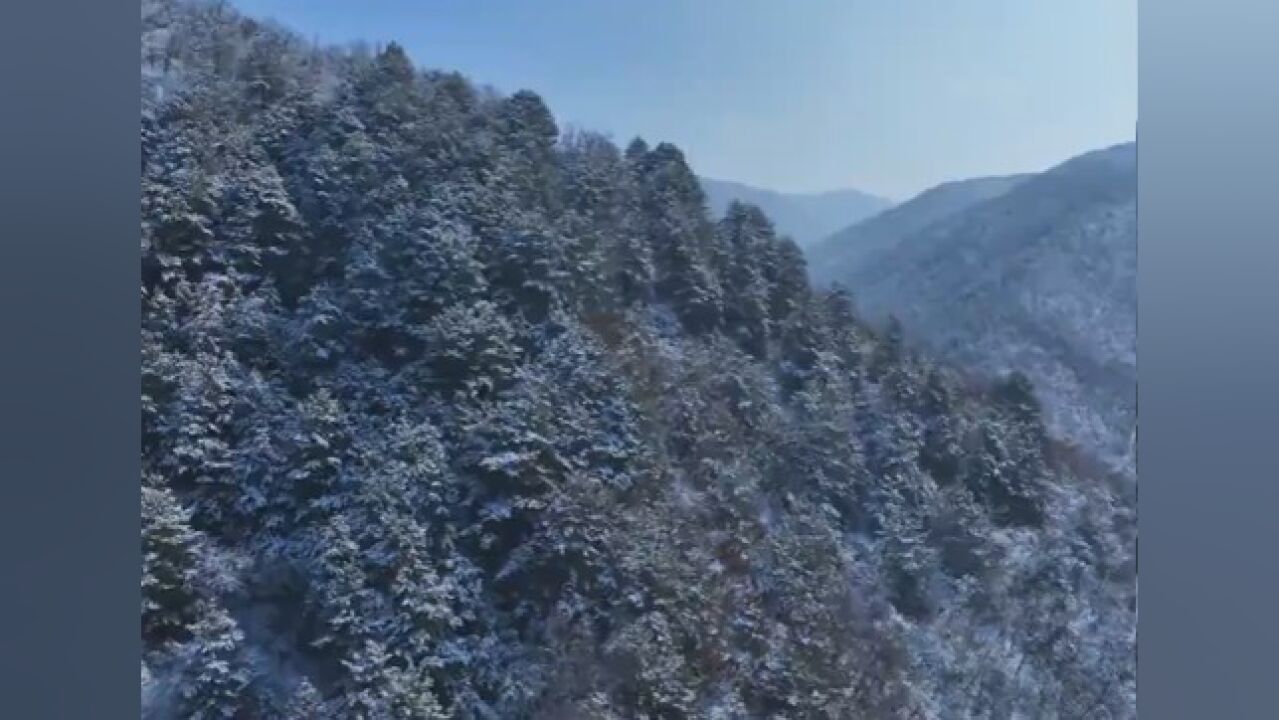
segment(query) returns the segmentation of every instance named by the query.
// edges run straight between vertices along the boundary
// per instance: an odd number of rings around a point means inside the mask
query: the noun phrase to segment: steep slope
[[[753,187],[739,183],[700,177],[700,181],[707,198],[712,217],[722,217],[731,203],[736,201],[760,207],[774,223],[781,234],[789,236],[803,248],[822,239],[838,229],[872,216],[892,206],[891,201],[852,189],[815,193],[784,193]]]
[[[916,356],[860,319],[845,294],[811,289],[800,251],[757,208],[734,204],[714,223],[697,179],[677,147],[634,140],[623,151],[598,134],[563,134],[537,94],[486,94],[456,74],[418,70],[395,43],[375,54],[322,49],[214,3],[145,3],[141,136],[141,692],[144,718],[429,719],[813,718],[1135,717],[1135,522],[1133,498],[1086,459],[1053,441],[1023,376],[977,386]]]
[[[843,229],[806,248],[811,277],[816,283],[824,285],[844,280],[860,265],[879,253],[890,250],[896,243],[934,223],[961,212],[972,206],[1002,195],[1029,175],[982,178],[950,182],[930,189],[906,202]]]
[[[976,372],[997,374],[1016,369],[1029,374],[1047,408],[1052,428],[1131,474],[1135,468],[1131,450],[1136,421],[1136,145],[1130,143],[1086,154],[1021,182],[1006,193],[931,224],[897,241],[892,248],[866,257],[837,279],[854,289],[859,308],[875,318],[897,315],[908,335]]]

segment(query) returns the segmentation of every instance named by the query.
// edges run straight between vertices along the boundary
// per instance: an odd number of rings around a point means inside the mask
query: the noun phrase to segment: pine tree
[[[191,669],[179,691],[179,709],[181,716],[198,720],[220,720],[238,717],[248,709],[247,689],[253,680],[243,658],[243,634],[234,621],[224,610],[215,606],[207,606],[201,609],[201,616],[192,629],[193,639],[186,645],[187,664]]]
[[[558,198],[559,182],[554,150],[559,131],[549,110],[539,96],[527,90],[522,90],[501,101],[497,110],[496,127],[499,144],[507,151],[504,155],[505,163],[498,170],[499,187],[510,193],[518,208],[544,210],[553,215],[561,209]]]
[[[293,691],[282,714],[284,720],[314,720],[318,718],[327,717],[323,700],[311,682],[304,679],[297,684]]]
[[[684,325],[693,333],[705,333],[719,326],[722,310],[721,290],[709,266],[707,250],[714,232],[705,218],[704,199],[700,186],[679,150],[664,142],[644,156],[640,169],[642,180],[642,211],[646,218],[648,241],[653,250],[658,273],[656,287],[659,296],[671,303]]]
[[[472,397],[486,397],[506,386],[509,381],[519,354],[514,325],[490,301],[479,301],[472,304],[458,304],[445,309],[426,329],[424,336],[425,353],[424,360],[430,374],[424,381],[445,395],[460,391]]]
[[[194,619],[198,597],[197,574],[199,570],[198,535],[189,525],[190,513],[183,508],[167,489],[160,487],[142,487],[142,636],[147,645],[156,646],[187,637]]]
[[[719,242],[724,251],[725,325],[727,330],[738,337],[744,349],[757,357],[765,357],[770,329],[770,289],[765,273],[769,244],[773,241],[771,224],[758,208],[745,206],[733,201],[719,225],[720,238]]]
[[[383,647],[375,641],[368,641],[345,665],[350,674],[353,687],[345,702],[344,716],[361,720],[379,720],[386,717],[396,720],[441,720],[447,718],[433,692],[433,684],[429,675],[423,669],[412,666],[402,667],[396,666]]]

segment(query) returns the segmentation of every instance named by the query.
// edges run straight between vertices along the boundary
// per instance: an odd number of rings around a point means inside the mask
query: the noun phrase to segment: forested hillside
[[[993,196],[937,218],[926,194],[883,215],[903,216],[891,224],[872,219],[837,237],[853,247],[883,248],[844,256],[811,254],[815,278],[852,287],[858,307],[869,318],[880,322],[892,315],[902,322],[908,340],[919,343],[937,357],[980,374],[1022,371],[1032,380],[1054,434],[1069,439],[1135,480],[1137,271],[1136,145],[1130,142],[1083,155],[1017,182]]]
[[[713,223],[695,175],[675,146],[632,141],[623,151],[598,134],[561,134],[549,109],[530,91],[499,97],[452,73],[417,70],[397,45],[371,51],[323,49],[219,5],[146,0],[142,34],[142,264],[141,693],[146,718],[1134,718],[1135,523],[1133,499],[1090,461],[1053,443],[1024,377],[976,387],[903,350],[900,335],[873,333],[843,294],[810,289],[801,253],[755,208],[738,204]]]
[[[949,182],[929,189],[909,200],[866,219],[845,227],[805,249],[810,268],[810,276],[817,285],[824,286],[834,283],[844,283],[863,266],[871,263],[876,256],[891,253],[897,244],[934,224],[959,214],[976,205],[1004,194],[1025,179],[1027,175],[1015,175],[978,178]]]

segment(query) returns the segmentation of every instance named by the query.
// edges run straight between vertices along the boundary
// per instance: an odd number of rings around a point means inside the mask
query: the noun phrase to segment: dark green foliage
[[[1019,377],[987,390],[970,386],[901,348],[899,328],[878,334],[860,321],[847,294],[811,291],[800,252],[755,208],[736,204],[717,225],[707,217],[701,188],[678,148],[635,140],[622,152],[600,135],[560,131],[545,104],[530,91],[499,98],[452,74],[419,72],[396,44],[374,53],[324,51],[214,5],[147,2],[143,15],[142,617],[148,713],[186,717],[437,718],[932,717],[930,707],[1067,718],[1085,710],[1131,717],[1132,509],[1046,434],[1031,388]]]
[[[167,642],[184,638],[193,619],[197,597],[198,550],[196,533],[190,528],[188,515],[166,489],[144,486],[142,490],[142,605],[141,622],[143,640],[152,646],[161,646]]]
[[[745,206],[734,201],[729,207],[719,226],[722,270],[725,292],[725,330],[732,336],[737,337],[746,351],[757,357],[764,357],[767,353],[770,330],[768,326],[773,285],[764,275],[769,270],[763,256],[777,243],[771,224],[758,208]]]
[[[661,143],[650,152],[635,161],[639,175],[640,211],[648,242],[653,249],[656,271],[655,291],[660,299],[667,301],[690,333],[702,334],[718,328],[722,318],[723,300],[721,288],[712,270],[714,241],[713,229],[706,217],[704,196],[696,178],[678,149],[667,143]]]

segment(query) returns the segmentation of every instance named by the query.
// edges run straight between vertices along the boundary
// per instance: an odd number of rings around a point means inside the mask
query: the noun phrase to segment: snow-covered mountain
[[[974,205],[1005,193],[1030,175],[1015,175],[969,179],[945,183],[925,191],[912,199],[838,231],[805,249],[813,277],[818,282],[839,281],[874,254],[891,249],[896,242],[942,219],[960,212]]]
[[[561,133],[551,109],[535,92],[493,93],[455,73],[418,68],[395,41],[378,50],[327,48],[214,1],[144,0],[140,138],[140,718],[344,719],[349,718],[1136,718],[1136,520],[1133,488],[1053,439],[1024,375],[985,385],[910,351],[863,319],[845,293],[811,287],[801,252],[758,207],[735,204],[717,222],[681,149],[636,138],[623,147],[592,131]],[[1112,223],[1096,206],[1099,169],[1087,167],[1079,188],[1050,177],[1016,203],[941,234],[911,234],[902,245],[978,253],[987,263],[1027,248],[1032,290],[1060,285],[1067,318],[1080,314],[1077,269],[1037,242],[1085,245]],[[1065,336],[1032,302],[1046,335]],[[981,275],[942,255],[963,281]],[[987,306],[1011,304],[984,284]],[[1103,280],[1087,285],[1110,308]]]
[[[837,235],[809,259],[813,275],[821,283],[839,282],[852,290],[860,310],[881,320],[892,314],[902,321],[906,336],[980,374],[998,374],[1019,369],[1033,380],[1055,431],[1128,473],[1135,472],[1132,448],[1136,422],[1136,144],[1127,143],[1081,155],[1045,172],[1022,179],[985,180],[939,187],[885,214]],[[839,240],[867,245],[867,251],[839,255]],[[948,209],[936,199],[965,189],[971,191]],[[953,206],[976,196],[978,200],[956,210]]]
[[[782,193],[734,182],[700,177],[700,182],[706,195],[710,211],[715,218],[722,217],[733,200],[760,207],[772,220],[780,233],[789,236],[803,248],[842,228],[870,217],[892,206],[892,201],[852,189],[803,194]]]

